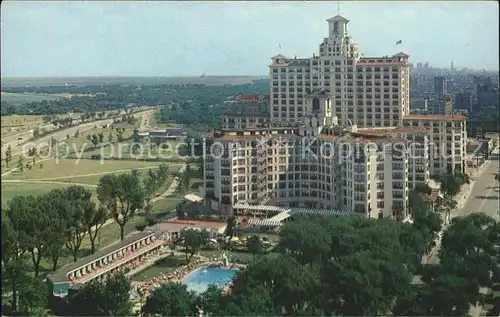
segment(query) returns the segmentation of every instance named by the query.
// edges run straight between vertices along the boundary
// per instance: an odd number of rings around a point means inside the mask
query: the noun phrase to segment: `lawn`
[[[159,213],[173,210],[175,208],[183,201],[183,195],[182,195],[177,192],[172,195],[166,198],[160,199],[155,202],[152,210],[154,214],[155,213]],[[170,185],[170,182],[168,182],[168,185]]]
[[[159,165],[163,162],[158,162],[154,161],[150,162],[143,161],[123,160],[89,160],[83,159],[79,160],[75,159],[62,159],[58,160],[53,159],[42,162],[43,166],[41,169],[37,163],[31,170],[25,168],[23,172],[19,174],[10,174],[3,177],[4,180],[16,179],[21,180],[56,180],[64,178],[68,179],[77,177],[88,176],[93,176],[87,174],[101,174],[101,175],[118,171],[132,169],[145,169]]]
[[[100,160],[83,160],[61,159],[58,163],[54,160],[44,161],[41,169],[37,163],[31,170],[25,169],[22,173],[16,174],[10,174],[2,177],[2,180],[38,181],[47,183],[25,183],[21,182],[17,183],[2,183],[2,207],[5,207],[9,199],[16,195],[41,194],[56,188],[62,188],[74,184],[81,184],[96,185],[102,176],[109,173],[116,173],[127,172],[133,169],[137,169],[140,173],[141,177],[146,177],[148,168],[154,168],[163,162],[125,161],[103,161],[103,165]],[[170,184],[173,176],[170,176],[158,192],[164,192]],[[179,163],[170,165],[170,172],[175,173],[180,167]],[[95,192],[95,188],[88,187],[91,191]],[[92,198],[96,199],[95,194]],[[67,183],[67,185],[63,184],[58,183]]]

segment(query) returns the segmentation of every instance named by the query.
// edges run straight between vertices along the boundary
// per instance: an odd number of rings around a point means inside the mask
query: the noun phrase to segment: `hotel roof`
[[[336,15],[336,16],[330,18],[325,21],[329,21],[327,22],[335,21],[342,21],[349,22],[349,20],[340,15]]]
[[[421,127],[395,127],[393,128],[379,128],[381,129],[375,128],[359,129],[358,132],[360,134],[367,134],[382,135],[390,133],[391,134],[420,133],[424,133],[429,132],[429,129],[428,129]]]

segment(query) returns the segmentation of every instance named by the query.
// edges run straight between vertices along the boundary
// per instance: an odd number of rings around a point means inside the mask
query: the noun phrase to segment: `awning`
[[[282,225],[281,222],[277,221],[273,221],[268,219],[262,219],[252,218],[248,220],[248,223],[253,226],[257,226],[274,227],[279,227]]]

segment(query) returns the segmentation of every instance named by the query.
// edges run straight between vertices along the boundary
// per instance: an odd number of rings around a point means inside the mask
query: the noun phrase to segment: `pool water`
[[[216,268],[202,267],[193,271],[186,276],[182,279],[182,283],[186,284],[189,291],[193,291],[197,293],[205,292],[209,285],[215,285],[220,287],[229,282],[233,280],[235,276],[237,271],[235,270],[223,268]]]

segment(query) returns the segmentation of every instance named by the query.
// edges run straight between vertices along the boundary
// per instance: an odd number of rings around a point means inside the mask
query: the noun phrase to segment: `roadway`
[[[500,195],[499,190],[498,181],[495,180],[495,174],[499,172],[500,167],[498,149],[495,154],[494,152],[490,157],[480,174],[474,182],[472,189],[468,195],[463,207],[451,212],[451,218],[455,217],[464,216],[474,213],[482,212],[498,220],[499,204]],[[431,252],[429,257],[426,263],[432,264],[440,262],[439,261],[438,255],[441,244],[441,239],[440,239],[442,232],[440,232],[440,237],[436,240],[436,245]]]
[[[495,174],[499,173],[500,168],[499,161],[500,158],[498,148],[490,157],[476,179],[468,196],[463,207],[451,212],[451,217],[465,216],[474,213],[482,212],[498,221],[500,211],[500,187],[495,179]],[[441,241],[443,230],[438,235],[435,246],[427,259],[424,263],[429,264],[435,264],[439,263],[439,252],[441,245]],[[472,305],[469,314],[474,317],[480,317],[483,308],[479,305]],[[483,288],[479,291],[484,294],[487,294],[488,290]]]
[[[13,157],[18,155],[31,148],[35,147],[39,148],[43,146],[46,146],[51,138],[54,138],[58,141],[65,140],[68,133],[71,137],[75,134],[77,130],[81,133],[92,129],[95,125],[109,124],[113,123],[113,119],[105,119],[81,124],[77,126],[72,127],[52,133],[48,135],[33,141],[30,141],[17,145],[17,136],[18,138],[21,134],[14,136],[16,139],[4,142],[4,146],[2,149],[2,157],[9,144],[11,145],[12,155]],[[143,116],[140,120],[142,126],[146,121],[146,123],[153,113],[154,109],[151,109],[140,112],[134,113],[133,116]],[[32,131],[27,131],[22,134],[24,139],[28,139],[32,137]]]

